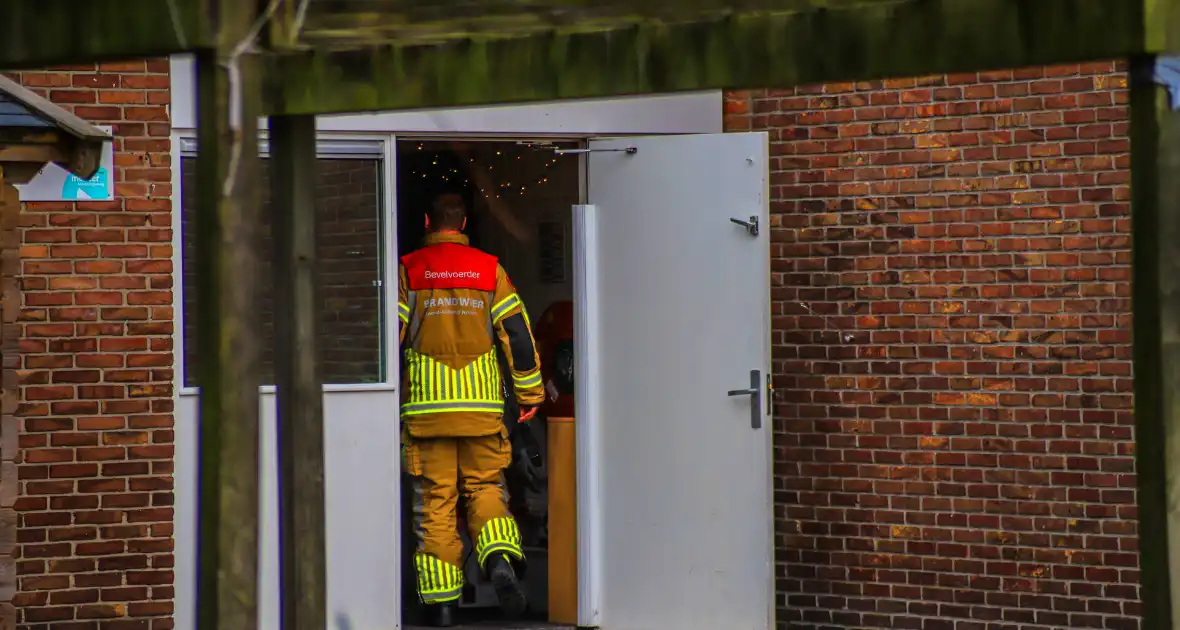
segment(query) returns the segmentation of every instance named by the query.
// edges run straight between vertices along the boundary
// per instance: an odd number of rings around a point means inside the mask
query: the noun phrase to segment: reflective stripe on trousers
[[[523,559],[522,538],[514,519],[510,517],[493,518],[487,522],[480,533],[476,545],[476,552],[479,565],[483,567],[487,559],[492,553],[501,552],[517,560]]]
[[[407,399],[401,408],[403,416],[456,411],[468,411],[502,413],[504,407],[501,392],[501,375],[494,350],[478,358],[463,368],[456,370],[426,355],[407,349],[405,353],[409,389]]]
[[[418,590],[421,599],[425,604],[439,603],[457,600],[461,597],[463,582],[463,576],[460,568],[430,555],[419,553],[415,555]]]

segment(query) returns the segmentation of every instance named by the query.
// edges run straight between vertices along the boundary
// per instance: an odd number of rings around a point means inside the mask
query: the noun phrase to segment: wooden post
[[[259,403],[261,335],[259,292],[262,286],[259,240],[262,217],[259,189],[258,118],[259,93],[257,60],[247,56],[234,60],[230,52],[254,21],[254,3],[222,0],[222,40],[218,51],[197,54],[198,96],[198,155],[196,232],[199,417],[197,627],[201,630],[252,630],[257,627],[257,593],[259,493]],[[230,118],[239,112],[236,126]]]
[[[1155,57],[1133,59],[1131,97],[1131,134],[1133,215],[1133,327],[1137,476],[1138,482],[1141,588],[1143,607],[1143,628],[1180,628],[1180,578],[1180,370],[1180,154],[1180,114],[1172,110],[1167,91],[1151,82]]]
[[[271,218],[275,247],[274,276],[275,298],[275,361],[277,381],[281,613],[281,630],[321,630],[326,627],[325,522],[323,411],[323,389],[317,344],[317,323],[320,310],[316,269],[316,216],[315,197],[316,145],[314,116],[281,116],[269,118],[270,149]]]
[[[19,223],[20,203],[17,189],[5,181],[4,165],[0,165],[0,629],[16,628],[16,612],[11,602],[17,586],[15,554],[17,533],[17,515],[14,508],[19,488],[17,467],[19,422],[15,414],[19,400],[17,371],[20,367],[18,317],[21,306],[18,283],[20,238],[18,227]]]

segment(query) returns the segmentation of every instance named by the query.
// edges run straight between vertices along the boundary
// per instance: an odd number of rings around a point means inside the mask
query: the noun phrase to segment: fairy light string
[[[427,184],[474,185],[469,173],[447,166],[437,155],[426,169],[415,168],[411,170],[411,177]],[[541,174],[534,178],[525,178],[512,182],[502,182],[494,184],[496,198],[512,196],[524,196],[527,192],[543,186],[550,181],[549,171],[557,166],[560,155],[555,154],[546,158]],[[510,155],[503,151],[497,150],[492,160],[483,159],[478,162],[493,175],[499,166],[502,173],[510,163],[523,161],[523,154]],[[417,144],[417,151],[428,151],[424,144]],[[477,167],[475,158],[467,158],[473,168]],[[486,195],[485,191],[479,191]]]

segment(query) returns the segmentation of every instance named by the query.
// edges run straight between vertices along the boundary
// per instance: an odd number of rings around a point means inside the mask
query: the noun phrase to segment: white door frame
[[[574,207],[572,242],[575,316],[574,338],[575,374],[575,425],[577,533],[578,590],[577,621],[579,627],[598,627],[601,622],[601,569],[597,551],[601,548],[600,493],[598,473],[601,451],[598,436],[598,381],[585,376],[599,373],[600,359],[598,345],[589,341],[600,334],[598,284],[596,265],[599,251],[595,217],[596,209],[593,205],[579,205]],[[583,161],[583,202],[585,202],[585,161]]]

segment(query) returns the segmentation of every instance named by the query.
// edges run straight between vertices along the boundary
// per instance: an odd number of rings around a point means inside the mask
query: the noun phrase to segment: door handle
[[[764,386],[759,369],[750,371],[750,387],[747,389],[729,390],[726,394],[731,397],[742,396],[751,396],[751,427],[756,430],[761,428],[762,422],[762,387]]]
[[[759,218],[756,216],[750,216],[748,220],[744,220],[736,218],[730,218],[731,223],[744,227],[751,236],[757,236],[759,233]]]

